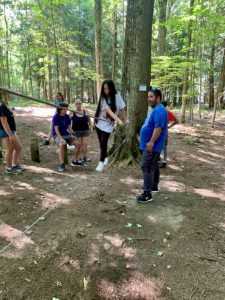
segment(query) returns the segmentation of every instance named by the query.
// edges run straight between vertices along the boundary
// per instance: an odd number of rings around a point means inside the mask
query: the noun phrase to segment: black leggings
[[[100,147],[100,161],[103,162],[104,162],[104,161],[107,156],[107,147],[108,141],[110,134],[111,133],[105,132],[96,127],[96,129],[99,141]]]

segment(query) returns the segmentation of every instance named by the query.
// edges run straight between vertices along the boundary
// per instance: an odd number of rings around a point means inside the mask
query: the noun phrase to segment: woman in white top
[[[121,96],[117,92],[113,81],[108,79],[103,81],[102,85],[100,98],[97,109],[95,115],[96,119],[95,121],[95,125],[99,141],[100,147],[100,160],[98,165],[96,169],[98,171],[102,171],[104,167],[108,162],[107,154],[107,150],[108,140],[111,132],[113,132],[114,124],[115,120],[118,124],[122,125],[123,123],[119,117],[118,119],[118,114],[120,113],[125,121],[128,122],[126,118],[125,109],[125,104]]]

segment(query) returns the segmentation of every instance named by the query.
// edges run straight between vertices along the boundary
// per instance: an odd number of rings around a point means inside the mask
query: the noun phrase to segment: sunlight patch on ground
[[[190,157],[197,161],[205,163],[212,165],[214,165],[214,162],[211,162],[209,159],[200,157],[196,155],[192,154],[190,154]]]
[[[99,287],[99,296],[107,300],[117,300],[124,299],[128,300],[132,299],[134,300],[138,299],[159,300],[165,299],[161,297],[163,285],[162,281],[158,279],[152,278],[147,277],[142,274],[138,272],[136,272],[131,275],[129,279],[125,279],[120,283],[117,284],[105,279],[101,280]]]
[[[206,155],[207,158],[208,155],[216,158],[225,159],[225,156],[220,155],[212,152],[206,151],[199,149],[198,152],[200,152]]]
[[[51,208],[55,206],[56,204],[67,205],[72,201],[70,199],[61,197],[55,194],[50,193],[46,192],[41,195],[42,200],[41,207],[44,208]]]
[[[212,198],[217,198],[221,200],[221,201],[225,201],[225,195],[219,194],[221,193],[216,193],[211,190],[207,189],[194,189],[194,192],[198,194],[203,197]]]
[[[147,220],[154,224],[163,224],[171,226],[174,230],[175,230],[179,229],[184,219],[184,217],[179,210],[174,208],[175,207],[163,207],[159,206],[150,214],[147,215]]]
[[[21,231],[8,225],[4,223],[1,223],[0,226],[0,237],[4,240],[10,242],[12,239],[17,237],[18,236],[22,233]],[[12,245],[18,249],[22,249],[23,248],[27,245],[34,245],[34,242],[28,237],[24,235],[23,235]]]
[[[187,187],[183,184],[179,182],[166,179],[164,181],[164,179],[162,180],[161,181],[160,185],[163,186],[163,190],[164,188],[168,191],[173,192],[181,192],[181,193],[185,192],[185,187]]]
[[[170,163],[168,167],[173,170],[178,171],[182,171],[182,168],[179,167],[174,164],[172,164]]]
[[[114,246],[117,248],[122,246],[122,245],[124,241],[119,234],[114,234],[116,235],[105,235],[104,238],[108,241]]]
[[[22,182],[16,181],[18,182],[14,182],[14,188],[20,190],[27,190],[25,189],[30,190],[35,190],[35,188],[29,184],[24,182]]]
[[[16,116],[28,116],[26,115],[32,116],[45,118],[50,117],[50,118],[54,115],[55,111],[55,109],[54,108],[40,107],[35,107],[29,106],[27,107],[16,107],[15,112],[16,112]]]
[[[135,178],[129,177],[124,178],[120,179],[120,182],[124,183],[128,185],[141,184],[142,180],[140,178],[139,180]]]
[[[6,190],[0,189],[0,196],[6,196],[14,194],[10,192],[8,192],[4,191]]]

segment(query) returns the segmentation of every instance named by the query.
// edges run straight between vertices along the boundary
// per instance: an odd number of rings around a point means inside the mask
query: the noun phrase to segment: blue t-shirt
[[[55,131],[54,126],[58,126],[58,129],[62,137],[65,137],[69,135],[68,128],[71,123],[71,121],[69,116],[67,113],[65,116],[61,116],[61,115],[57,113],[53,116],[52,123],[52,136],[54,137],[58,136],[57,135]]]
[[[162,128],[162,132],[158,138],[155,142],[153,149],[153,151],[157,152],[161,152],[164,146],[164,142],[167,134],[168,118],[167,110],[165,108],[162,104],[158,104],[148,115],[140,131],[140,143],[139,148],[142,150],[146,150],[146,145],[150,140],[152,136],[153,132],[155,128]]]

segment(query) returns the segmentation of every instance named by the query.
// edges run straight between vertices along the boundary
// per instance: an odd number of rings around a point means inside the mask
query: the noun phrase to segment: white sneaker
[[[109,161],[109,158],[107,156],[104,161],[104,165],[107,166]]]
[[[100,171],[99,172],[103,171],[104,167],[104,162],[102,162],[100,161],[96,169],[96,171]]]

